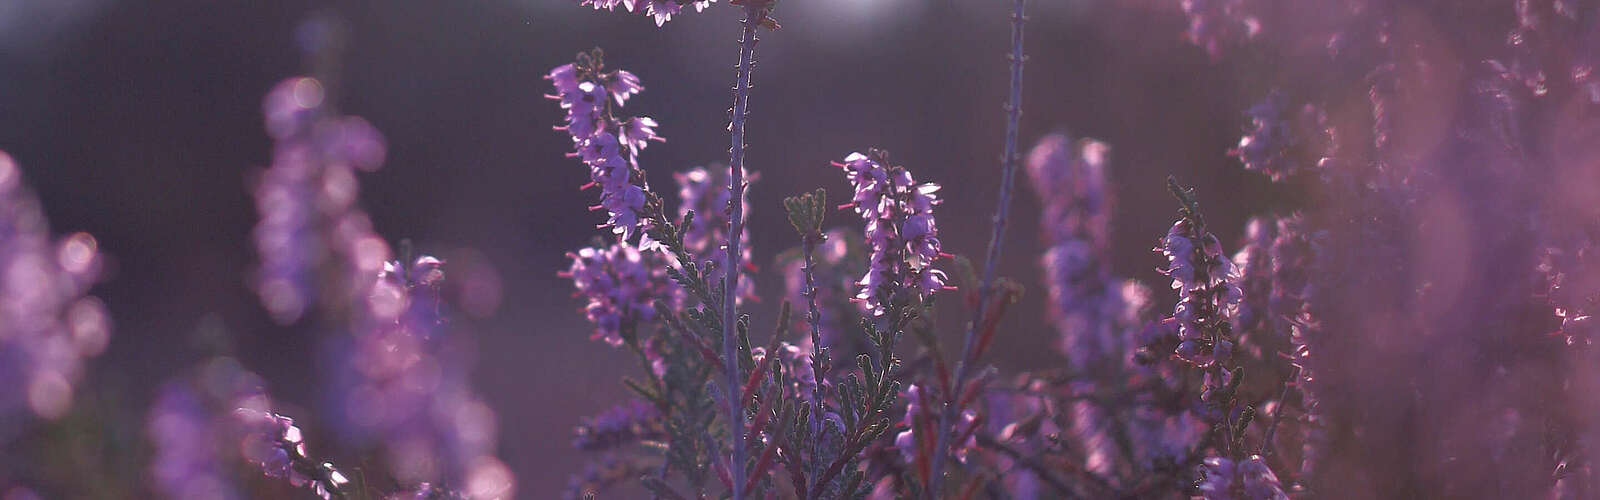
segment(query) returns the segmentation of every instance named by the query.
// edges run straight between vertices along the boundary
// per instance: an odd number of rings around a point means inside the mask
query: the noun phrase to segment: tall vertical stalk
[[[808,304],[808,319],[811,329],[812,350],[810,364],[812,371],[812,397],[813,409],[810,416],[810,431],[813,438],[810,451],[813,459],[811,477],[819,477],[822,471],[820,456],[822,438],[821,425],[823,411],[821,383],[825,374],[821,366],[822,360],[821,316],[817,300],[817,290],[815,284],[815,249],[823,239],[821,232],[813,231],[803,237],[802,251],[804,262],[805,294]]]
[[[966,332],[962,354],[955,379],[945,400],[936,429],[937,437],[930,477],[924,496],[930,500],[937,498],[942,480],[944,464],[948,459],[951,431],[965,383],[971,372],[980,325],[984,324],[986,310],[996,277],[996,267],[1003,250],[1003,238],[1008,219],[1014,175],[1019,158],[1017,140],[1019,124],[1024,57],[1023,50],[1025,12],[1023,0],[1014,0],[1014,10],[1012,16],[1012,51],[1008,57],[1010,64],[1010,78],[1009,97],[1005,107],[1008,117],[1003,149],[1001,185],[977,303],[973,308],[973,315]]]
[[[751,74],[753,70],[757,31],[765,19],[768,11],[767,0],[745,0],[739,57],[730,122],[731,137],[729,186],[730,194],[726,251],[727,259],[724,270],[723,307],[723,345],[732,452],[730,470],[734,500],[744,500],[746,450],[744,444],[745,415],[737,354],[735,326],[737,318],[736,294],[740,265],[740,236],[743,230],[742,197],[744,188],[743,169],[745,148],[744,139]]]

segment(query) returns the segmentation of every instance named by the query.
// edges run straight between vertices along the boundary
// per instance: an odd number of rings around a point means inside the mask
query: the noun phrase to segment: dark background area
[[[727,159],[726,116],[736,50],[737,10],[720,3],[700,14],[688,13],[659,29],[643,15],[599,12],[563,0],[340,1],[331,10],[349,26],[349,46],[340,60],[342,112],[365,117],[386,135],[391,149],[384,169],[361,177],[363,204],[386,239],[412,238],[420,250],[447,256],[480,251],[505,283],[502,306],[490,317],[456,317],[455,330],[478,339],[477,387],[500,415],[501,456],[516,471],[522,498],[554,496],[583,458],[570,447],[572,425],[626,397],[618,376],[635,372],[630,355],[593,341],[569,282],[555,275],[569,263],[562,253],[587,244],[603,218],[586,210],[595,194],[576,190],[588,177],[580,163],[563,157],[571,141],[551,128],[561,117],[542,74],[592,46],[605,48],[608,65],[637,73],[647,89],[628,109],[657,119],[668,142],[651,146],[641,160],[656,185],[671,185],[673,172]],[[249,234],[257,216],[245,179],[270,161],[270,143],[261,125],[260,98],[279,81],[308,69],[294,39],[298,25],[327,3],[295,0],[12,0],[0,5],[0,147],[13,155],[42,199],[55,232],[89,231],[114,262],[110,279],[94,291],[112,310],[116,333],[78,397],[103,401],[120,433],[138,435],[153,388],[213,352],[196,332],[222,326],[239,357],[287,404],[314,409],[318,394],[314,352],[326,331],[313,326],[279,327],[269,320],[246,281],[257,260]],[[779,297],[783,286],[772,257],[796,243],[777,200],[819,186],[842,199],[849,186],[829,161],[870,146],[885,148],[920,179],[944,184],[939,220],[947,252],[982,256],[997,190],[1010,13],[999,0],[787,0],[776,13],[784,29],[763,36],[752,101],[748,165],[763,177],[752,189],[752,238],[763,297]],[[1034,2],[1028,33],[1022,147],[1053,130],[1104,140],[1113,147],[1115,272],[1165,290],[1152,247],[1177,209],[1163,187],[1168,173],[1197,186],[1216,230],[1231,243],[1252,211],[1291,208],[1293,198],[1225,156],[1245,122],[1240,111],[1267,92],[1249,75],[1209,59],[1182,39],[1184,21],[1175,0],[1111,1],[1043,0]],[[1057,363],[1037,266],[1037,205],[1021,176],[1003,274],[1021,279],[1030,292],[1005,325],[995,360],[1007,374]],[[774,322],[776,299],[752,308],[757,326]],[[838,213],[829,225],[855,224],[853,213]],[[314,433],[316,417],[301,418]]]

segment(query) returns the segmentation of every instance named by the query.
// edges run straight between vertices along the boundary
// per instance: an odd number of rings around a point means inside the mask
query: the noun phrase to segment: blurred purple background
[[[549,129],[561,118],[541,75],[584,49],[604,47],[609,65],[639,74],[647,90],[628,109],[657,119],[667,140],[642,156],[652,182],[670,185],[672,172],[727,159],[726,117],[737,36],[736,10],[720,5],[657,28],[643,16],[606,15],[564,0],[338,1],[331,11],[349,26],[348,48],[340,59],[340,111],[365,117],[386,135],[391,149],[384,169],[362,176],[362,202],[386,239],[413,238],[418,249],[461,261],[476,253],[498,272],[504,289],[498,310],[483,318],[454,314],[454,328],[478,340],[477,385],[500,416],[501,456],[516,472],[522,498],[552,496],[582,464],[570,445],[572,426],[628,396],[617,378],[637,370],[626,353],[592,341],[569,282],[556,277],[567,251],[588,244],[602,216],[585,210],[595,195],[576,190],[587,179],[564,134]],[[213,353],[222,330],[245,365],[265,376],[276,398],[292,407],[315,408],[318,395],[315,348],[324,332],[310,320],[297,327],[276,327],[246,283],[257,260],[249,235],[257,217],[246,178],[270,160],[270,142],[261,124],[260,99],[277,81],[308,70],[295,38],[298,25],[329,2],[213,0],[13,0],[0,5],[0,147],[12,153],[41,197],[56,232],[89,231],[112,259],[111,276],[96,292],[112,310],[116,330],[107,353],[94,362],[78,403],[101,412],[112,433],[135,441],[157,384]],[[751,234],[763,297],[781,296],[773,256],[797,243],[777,200],[821,185],[839,199],[847,183],[827,162],[868,146],[884,147],[921,179],[945,184],[940,220],[947,252],[981,256],[997,187],[1008,25],[1006,8],[989,0],[790,0],[775,13],[784,28],[763,38],[752,101],[748,166],[762,175],[752,190]],[[1159,285],[1159,256],[1149,251],[1177,208],[1163,186],[1169,172],[1197,187],[1220,236],[1232,243],[1250,212],[1293,209],[1294,186],[1273,189],[1225,155],[1246,121],[1240,112],[1266,92],[1255,78],[1183,41],[1184,20],[1174,1],[1035,1],[1028,29],[1022,144],[1058,129],[1112,145],[1111,175],[1119,202],[1114,217],[1114,272]],[[1024,194],[1017,202],[1003,274],[1020,279],[1030,291],[1003,331],[996,358],[1007,374],[1057,363],[1037,272],[1037,201]],[[778,304],[770,301],[753,306],[754,323],[765,336]],[[103,464],[137,476],[137,463]],[[316,415],[300,419],[315,435]]]

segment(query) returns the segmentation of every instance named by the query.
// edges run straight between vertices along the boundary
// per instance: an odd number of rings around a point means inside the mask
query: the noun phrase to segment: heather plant
[[[10,155],[0,151],[0,369],[12,383],[0,396],[0,422],[6,422],[0,440],[6,440],[19,423],[61,418],[71,407],[74,389],[83,380],[85,360],[101,353],[110,341],[111,324],[104,303],[86,293],[99,277],[103,259],[94,236],[81,232],[54,240],[42,207],[24,181],[20,167]]]
[[[1161,147],[1029,131],[1023,120],[1025,1],[1009,1],[1010,38],[998,165],[973,167],[998,182],[982,261],[958,255],[960,214],[950,203],[990,187],[957,184],[920,157],[862,144],[799,167],[829,173],[846,191],[792,188],[790,196],[748,196],[747,188],[780,166],[747,164],[749,109],[759,35],[780,33],[774,0],[735,0],[742,17],[728,123],[729,157],[682,170],[649,164],[672,122],[627,114],[651,75],[617,67],[629,58],[594,48],[544,73],[566,159],[539,158],[551,168],[585,167],[587,207],[539,207],[596,226],[556,271],[594,344],[638,367],[620,381],[628,397],[600,404],[563,439],[587,459],[571,466],[562,498],[978,498],[1592,498],[1600,484],[1592,458],[1600,437],[1595,315],[1600,314],[1595,188],[1600,6],[1566,0],[1450,2],[1182,0],[1167,6],[1195,56],[1242,87],[1237,139],[1210,145],[1256,184],[1191,188],[1203,175],[1172,164],[1165,184],[1131,175],[1122,152]],[[389,141],[371,122],[337,112],[338,83],[321,40],[311,35],[317,70],[271,87],[262,104],[271,162],[248,179],[259,219],[250,234],[258,263],[245,277],[264,319],[314,336],[312,405],[277,399],[237,352],[213,352],[159,384],[138,422],[141,493],[165,498],[244,498],[274,493],[333,498],[510,498],[519,484],[497,450],[502,434],[554,435],[500,418],[474,384],[471,333],[452,319],[454,268],[405,239],[391,246],[361,202],[362,180],[382,174]],[[0,495],[30,499],[26,475],[59,463],[11,454],[15,442],[45,448],[33,430],[72,418],[88,364],[110,341],[110,307],[87,293],[108,267],[97,239],[81,232],[56,239],[12,158],[0,152],[0,368],[14,383],[0,394]],[[1123,185],[1167,190],[1177,211],[1144,259],[1157,265],[1129,272],[1116,237],[1129,213]],[[711,0],[582,0],[577,7],[643,13],[657,24],[714,6]],[[1018,169],[1038,204],[1038,255],[1015,255],[1012,213]],[[1047,366],[1021,371],[1002,364],[1009,345],[1049,345]],[[1241,213],[1215,201],[1254,188],[1276,201]],[[772,267],[760,264],[753,241],[789,241]],[[780,214],[794,232],[752,223],[752,214]],[[1035,296],[1044,309],[1039,318],[1006,317]],[[1010,261],[1026,262],[1033,280],[1002,277]],[[784,284],[781,296],[761,296],[768,280]]]

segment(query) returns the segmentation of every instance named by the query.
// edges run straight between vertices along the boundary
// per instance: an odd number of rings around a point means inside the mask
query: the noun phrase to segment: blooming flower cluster
[[[557,94],[546,96],[558,101],[566,114],[565,125],[555,128],[570,133],[575,151],[571,156],[579,158],[590,170],[591,182],[585,188],[597,186],[601,189],[600,204],[592,208],[606,210],[610,216],[605,225],[625,241],[632,241],[641,231],[639,212],[644,209],[645,197],[643,172],[638,165],[638,154],[652,141],[662,141],[655,133],[656,121],[648,117],[621,118],[615,114],[630,97],[644,90],[638,78],[625,70],[606,72],[601,51],[597,50],[578,54],[576,61],[553,69],[545,78],[554,86]],[[647,237],[640,246],[651,247]]]
[[[110,341],[111,323],[104,303],[87,293],[98,277],[103,263],[95,237],[81,232],[54,241],[40,203],[24,183],[19,165],[7,154],[0,151],[0,373],[12,383],[0,392],[0,417],[15,417],[29,414],[50,419],[62,416],[72,405],[74,389],[83,380],[85,359],[99,355]]]
[[[1199,367],[1208,367],[1217,362],[1230,360],[1234,346],[1233,340],[1227,338],[1228,322],[1242,298],[1238,273],[1232,261],[1224,254],[1220,243],[1191,212],[1175,222],[1157,249],[1168,259],[1169,265],[1163,272],[1172,279],[1172,288],[1178,291],[1179,299],[1172,316],[1175,333],[1179,342],[1174,355]]]
[[[362,118],[335,116],[327,110],[326,91],[320,81],[309,77],[294,77],[279,83],[264,99],[265,128],[274,140],[272,165],[260,173],[253,191],[260,220],[252,233],[261,262],[254,284],[262,304],[277,322],[292,324],[304,316],[320,297],[316,276],[320,267],[356,262],[355,268],[344,271],[368,276],[387,255],[376,251],[383,241],[372,234],[367,216],[356,204],[359,192],[356,171],[377,171],[387,154],[383,136]],[[343,303],[354,290],[335,290],[323,297],[334,304]]]
[[[317,462],[309,454],[300,429],[291,418],[258,409],[240,408],[233,413],[237,421],[248,432],[240,447],[244,457],[261,468],[264,473],[271,477],[286,479],[293,486],[306,488],[324,500],[347,497],[343,490],[351,481],[330,462]]]
[[[867,244],[871,250],[867,273],[857,282],[860,287],[856,299],[865,302],[875,315],[884,314],[890,301],[902,295],[925,297],[944,288],[947,278],[944,272],[931,267],[943,255],[932,208],[941,202],[936,195],[940,185],[932,183],[916,183],[909,171],[903,167],[887,165],[886,153],[873,149],[869,154],[852,153],[834,166],[844,169],[854,189],[852,201],[845,206],[851,208],[866,222],[865,232]]]
[[[696,12],[700,12],[716,0],[579,0],[580,5],[588,5],[597,10],[613,11],[620,6],[624,8],[629,12],[634,12],[636,7],[641,4],[642,13],[653,18],[658,27],[663,25],[674,16],[680,14],[686,6],[692,6]]]
[[[621,244],[615,244],[602,248],[585,248],[567,255],[572,259],[571,267],[561,275],[572,280],[578,294],[589,301],[583,310],[596,329],[591,338],[604,341],[613,346],[620,346],[635,334],[635,329],[657,317],[654,302],[672,297],[676,288],[665,276],[661,265],[663,260],[658,252],[642,252],[637,248]]]

